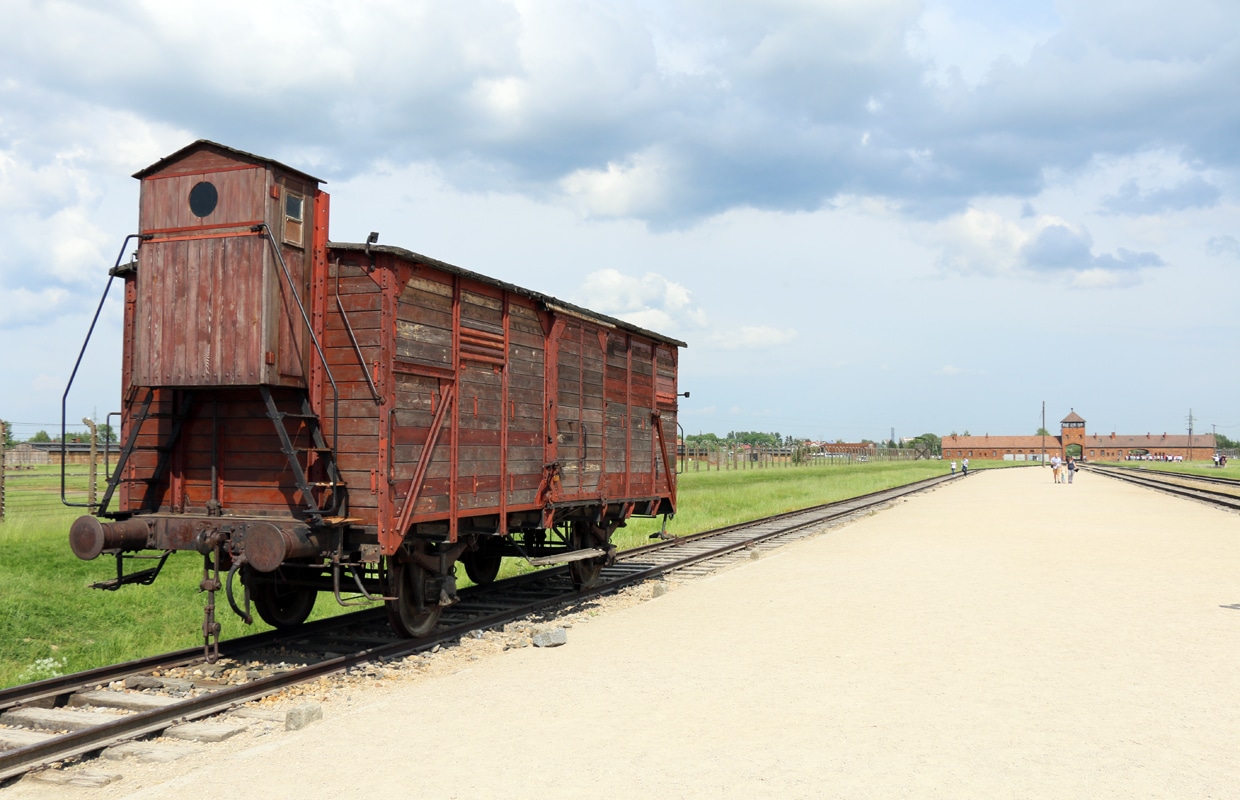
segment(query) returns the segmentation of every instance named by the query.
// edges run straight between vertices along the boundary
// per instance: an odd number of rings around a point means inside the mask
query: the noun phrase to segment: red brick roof
[[[1060,450],[1060,441],[1058,436],[1046,436],[1044,441],[1043,436],[953,436],[949,435],[942,438],[941,448],[987,450],[1040,451],[1044,442],[1048,450]]]
[[[1181,435],[1161,433],[1161,434],[1130,435],[1120,434],[1091,434],[1084,437],[1083,446],[1089,448],[1106,448],[1141,449],[1155,451],[1162,449],[1186,449],[1190,447],[1189,436]],[[1191,447],[1211,450],[1216,447],[1214,434],[1196,434],[1192,436]]]

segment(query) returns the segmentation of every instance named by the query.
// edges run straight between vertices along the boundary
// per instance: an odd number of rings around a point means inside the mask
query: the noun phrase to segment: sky
[[[1240,4],[1222,1],[762,0],[455,0],[266,1],[0,0],[0,363],[0,412],[22,438],[59,425],[62,394],[124,238],[137,226],[138,171],[200,137],[268,157],[322,178],[332,198],[331,239],[358,242],[378,230],[379,240],[607,313],[683,340],[681,423],[687,433],[753,430],[843,441],[957,432],[1025,435],[1075,409],[1093,432],[1184,432],[1188,426],[1240,438],[1240,372],[1233,367],[1240,324]],[[120,407],[120,285],[110,293],[66,404],[70,423]]]

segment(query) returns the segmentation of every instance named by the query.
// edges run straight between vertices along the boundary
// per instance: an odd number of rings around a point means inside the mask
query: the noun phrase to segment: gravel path
[[[0,798],[286,798],[412,796],[447,798],[673,797],[1240,798],[1240,516],[1084,473],[1073,486],[1052,485],[1047,469],[981,472],[862,520],[647,601],[640,591],[573,620],[566,647],[504,649],[500,636],[470,642],[457,651],[318,690],[325,719],[299,731],[244,735],[165,766],[99,760],[72,768],[123,775],[101,789],[53,786],[27,779],[0,793]]]

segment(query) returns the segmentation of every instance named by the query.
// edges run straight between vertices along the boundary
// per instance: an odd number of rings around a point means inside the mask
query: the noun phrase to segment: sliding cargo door
[[[603,401],[603,353],[604,339],[598,328],[571,320],[563,326],[557,342],[558,389],[556,419],[556,441],[563,496],[567,499],[599,497],[603,465],[605,435]]]

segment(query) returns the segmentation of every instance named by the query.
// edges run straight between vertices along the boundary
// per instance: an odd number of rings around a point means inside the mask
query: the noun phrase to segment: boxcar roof
[[[239,159],[275,168],[282,172],[291,173],[321,184],[325,181],[302,171],[268,158],[233,148],[205,139],[200,139],[163,158],[151,165],[133,174],[134,178],[140,179],[159,171],[173,163],[182,159],[191,153],[200,149],[211,149],[230,155]]]
[[[536,300],[553,309],[560,309],[600,323],[629,331],[654,340],[671,344],[684,349],[688,345],[684,342],[550,296],[508,283],[398,247],[386,245],[369,245],[369,253],[385,253],[412,263],[420,264],[486,284]],[[342,251],[367,252],[367,245],[356,243],[329,242],[327,248]]]

